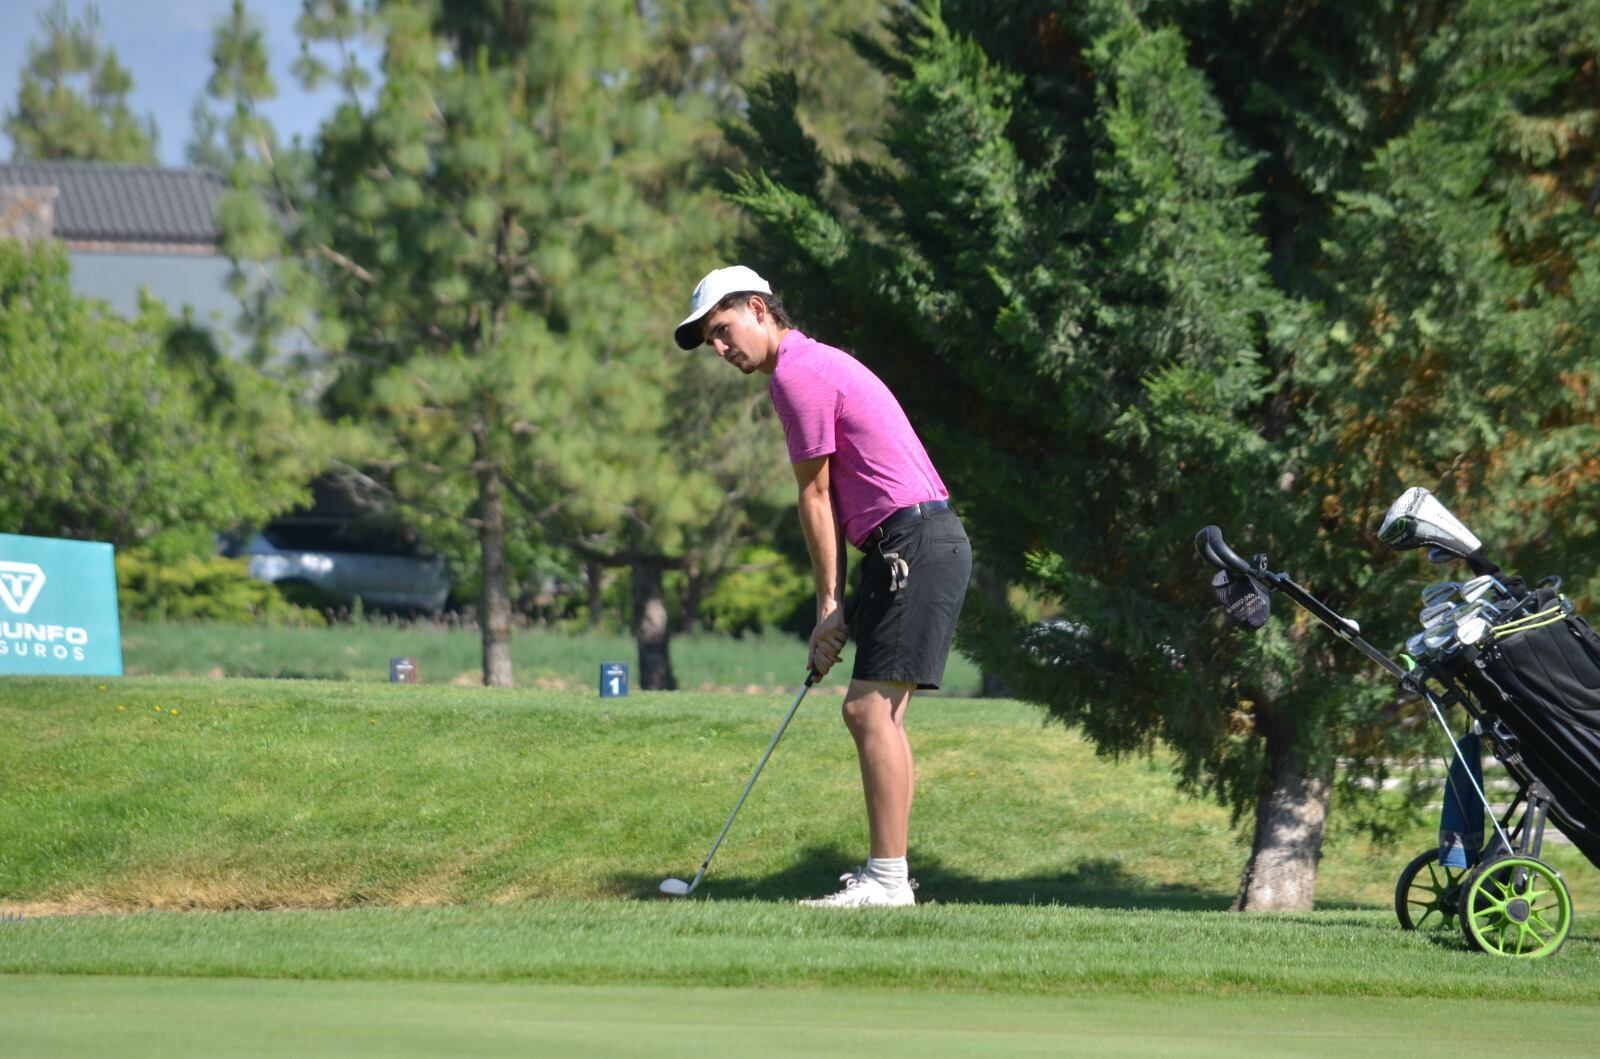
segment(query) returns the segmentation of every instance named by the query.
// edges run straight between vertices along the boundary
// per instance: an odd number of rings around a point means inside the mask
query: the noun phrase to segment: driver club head
[[[660,895],[664,898],[687,897],[693,890],[689,883],[677,878],[668,878],[661,883],[659,889]]]
[[[1444,557],[1465,558],[1481,550],[1481,541],[1426,489],[1414,487],[1405,491],[1390,507],[1378,533],[1379,539],[1396,550],[1428,548],[1432,559],[1435,552],[1443,553]]]

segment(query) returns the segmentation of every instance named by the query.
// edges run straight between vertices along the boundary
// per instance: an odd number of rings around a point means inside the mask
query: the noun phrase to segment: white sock
[[[886,888],[892,889],[906,885],[908,878],[907,858],[868,858],[866,869],[866,873]]]

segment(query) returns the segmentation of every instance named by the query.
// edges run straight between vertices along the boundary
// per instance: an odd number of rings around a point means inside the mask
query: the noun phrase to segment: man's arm
[[[824,676],[837,660],[849,634],[842,619],[847,557],[841,524],[833,504],[829,483],[829,456],[822,456],[792,464],[799,488],[798,505],[800,521],[812,562],[817,601],[817,623],[810,639],[809,664]]]

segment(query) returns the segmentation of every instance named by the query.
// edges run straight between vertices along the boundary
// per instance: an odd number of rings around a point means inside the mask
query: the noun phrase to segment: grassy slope
[[[119,681],[7,681],[0,713],[0,903],[52,902],[88,908],[344,906],[636,896],[698,864],[792,697],[682,693],[602,701],[590,692],[537,692],[323,683],[146,679]],[[912,862],[926,898],[984,903],[1053,902],[1196,909],[1225,908],[1245,853],[1242,837],[1217,807],[1177,796],[1162,761],[1107,762],[1069,731],[1041,725],[1035,708],[1005,701],[932,699],[914,704],[910,722],[919,768]],[[837,717],[837,681],[812,691],[720,854],[711,880],[716,897],[793,898],[817,889],[863,857],[865,832],[854,753]],[[1387,906],[1399,867],[1431,840],[1426,825],[1403,843],[1379,849],[1338,831],[1336,819],[1319,886],[1323,907]],[[1600,905],[1596,873],[1569,849],[1556,851],[1581,908]]]
[[[789,699],[681,693],[602,702],[591,694],[286,682],[139,679],[123,681],[6,681],[0,711],[0,906],[29,911],[23,922],[0,922],[0,972],[495,980],[595,985],[628,983],[975,990],[992,993],[1142,992],[1592,1001],[1600,981],[1596,872],[1568,850],[1560,852],[1580,910],[1578,935],[1557,958],[1533,967],[1466,954],[1457,941],[1401,934],[1386,909],[1395,872],[1429,838],[1426,826],[1400,847],[1379,849],[1335,832],[1322,874],[1323,913],[1284,919],[1222,914],[1244,847],[1220,810],[1177,797],[1160,762],[1108,763],[1025,705],[935,699],[914,705],[911,724],[920,770],[912,866],[928,905],[902,915],[819,915],[781,902],[818,889],[860,856],[864,830],[852,751],[836,717],[837,687],[813,691],[714,864],[703,902],[640,901],[663,875],[689,873],[704,854]],[[36,917],[49,908],[283,909],[287,905],[349,910],[150,912],[132,917]],[[369,907],[462,902],[446,909]]]
[[[649,892],[663,873],[693,869],[793,696],[643,695],[603,703],[591,692],[533,692],[319,683],[142,679],[116,682],[13,682],[0,711],[0,789],[10,810],[0,821],[0,900],[88,902],[118,908],[428,903],[537,897],[628,896]],[[1211,908],[1223,903],[1240,859],[1234,832],[1211,806],[1173,800],[1162,769],[1142,763],[1114,769],[1058,727],[1041,729],[1036,711],[1014,703],[932,700],[914,706],[912,725],[920,755],[916,869],[928,892],[959,900],[1069,900],[1092,892]],[[813,691],[718,859],[716,885],[720,896],[793,897],[829,882],[863,855],[864,829],[853,750],[837,718],[838,688]]]
[[[420,624],[397,624],[376,621],[311,628],[165,623],[131,623],[122,629],[126,670],[131,675],[210,676],[331,679],[370,682],[387,682],[390,657],[414,657],[424,684],[481,684],[481,639],[475,630]],[[675,673],[682,688],[693,690],[775,689],[796,684],[805,675],[803,642],[778,632],[736,638],[710,634],[673,637],[671,649]],[[599,663],[617,661],[636,665],[636,644],[631,636],[602,633],[563,633],[544,630],[517,630],[512,639],[512,652],[517,684],[531,688],[589,690],[597,687]],[[982,680],[976,666],[953,651],[946,673],[946,690],[958,694],[973,694]]]

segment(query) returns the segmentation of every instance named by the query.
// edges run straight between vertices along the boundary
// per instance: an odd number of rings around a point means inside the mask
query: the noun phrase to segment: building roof
[[[60,190],[54,205],[53,236],[69,243],[152,244],[159,246],[216,245],[222,236],[214,218],[215,201],[228,189],[219,177],[206,170],[120,165],[75,161],[27,161],[0,165],[0,186],[54,187]]]

